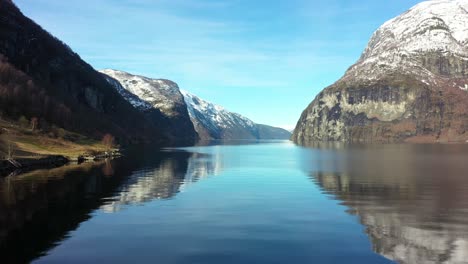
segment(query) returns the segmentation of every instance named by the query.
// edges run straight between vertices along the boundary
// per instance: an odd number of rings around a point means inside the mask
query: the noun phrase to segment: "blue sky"
[[[177,82],[181,88],[189,91],[207,100],[221,105],[230,110],[244,115],[256,122],[290,128],[294,127],[302,111],[322,89],[336,81],[359,57],[371,35],[383,23],[422,1],[408,0],[361,0],[357,1],[345,0],[314,1],[310,0],[136,0],[15,0],[17,4],[24,13],[67,44],[96,69],[111,68],[156,78],[165,78]]]

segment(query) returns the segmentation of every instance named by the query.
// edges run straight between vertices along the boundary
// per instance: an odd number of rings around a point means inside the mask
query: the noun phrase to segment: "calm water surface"
[[[245,145],[212,145],[162,151],[140,150],[130,157],[96,164],[73,165],[51,170],[38,171],[0,180],[0,263],[7,263],[242,263],[468,263],[468,145],[395,145],[349,146],[330,145],[302,148],[287,142],[265,142]]]

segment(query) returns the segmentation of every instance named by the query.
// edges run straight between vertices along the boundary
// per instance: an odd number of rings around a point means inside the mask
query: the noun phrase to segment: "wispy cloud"
[[[321,41],[321,45],[309,38],[283,39],[282,33],[275,36],[269,30],[264,38],[264,25],[268,25],[271,21],[251,21],[205,16],[206,12],[225,12],[237,4],[246,4],[238,1],[178,0],[126,0],[122,1],[100,0],[94,1],[92,5],[83,5],[82,1],[72,0],[66,2],[55,0],[36,0],[33,4],[49,6],[53,9],[73,10],[73,12],[57,12],[55,19],[62,19],[72,22],[65,25],[55,24],[46,9],[39,17],[45,23],[54,24],[53,29],[81,53],[84,58],[89,60],[98,67],[122,67],[155,76],[166,75],[183,75],[189,84],[206,83],[207,77],[221,86],[240,87],[274,87],[287,85],[281,73],[306,66],[323,65],[343,62],[346,58],[335,56],[323,56],[314,50],[337,44]],[[260,10],[250,12],[265,12]]]
[[[361,46],[363,42],[351,38],[339,42],[326,25],[317,25],[310,21],[315,15],[337,16],[356,11],[351,9],[346,10],[326,9],[318,11],[310,6],[310,1],[300,0],[283,1],[275,0],[268,1],[228,0],[96,0],[90,5],[77,0],[17,0],[26,11],[31,11],[35,20],[67,43],[96,68],[114,68],[154,77],[171,79],[179,83],[181,87],[206,95],[216,95],[217,103],[231,105],[231,109],[238,112],[256,112],[251,109],[238,109],[231,95],[249,92],[243,101],[256,100],[263,94],[275,91],[282,95],[297,88],[308,95],[295,97],[299,101],[292,104],[295,110],[282,109],[291,112],[291,120],[277,120],[278,123],[293,123],[314,92],[307,92],[308,87],[319,87],[324,83],[333,82],[322,76],[339,76],[358,56],[360,52],[338,52]],[[280,96],[264,102],[269,109],[274,109],[284,98]],[[253,90],[262,90],[255,98]],[[237,88],[245,92],[234,93]],[[265,111],[264,116],[272,115]]]

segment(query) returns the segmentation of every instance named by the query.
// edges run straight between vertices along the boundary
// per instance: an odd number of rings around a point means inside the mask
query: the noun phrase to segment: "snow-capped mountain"
[[[420,3],[401,15],[383,24],[373,35],[367,47],[356,64],[350,67],[343,77],[335,83],[321,92],[302,114],[293,135],[293,140],[301,144],[316,141],[423,141],[427,142],[454,141],[465,142],[468,138],[468,0],[433,0]]]
[[[164,114],[170,117],[179,114],[180,108],[185,108],[185,104],[181,93],[177,84],[169,80],[161,79],[152,79],[147,77],[136,75],[121,71],[109,69],[105,69],[100,72],[103,73],[118,81],[125,90],[136,96],[143,101],[147,103],[143,105],[141,101],[133,100],[133,98],[125,98],[136,107],[142,109],[148,109],[149,104],[153,108],[159,109]],[[122,89],[118,89],[119,93]]]
[[[285,130],[264,125],[259,125],[246,118],[239,114],[230,112],[226,110],[222,107],[203,100],[185,91],[181,91],[176,83],[163,79],[153,79],[116,70],[107,69],[100,71],[109,83],[129,102],[137,109],[148,114],[153,121],[162,129],[168,130],[166,134],[170,139],[171,136],[176,138],[196,138],[197,136],[201,139],[289,139],[291,134]],[[160,118],[161,114],[164,118]]]
[[[119,93],[124,98],[129,102],[137,109],[146,114],[147,118],[152,122],[160,129],[170,142],[176,142],[192,144],[198,137],[188,113],[186,104],[177,84],[171,81],[163,79],[153,79],[116,70],[106,69],[101,71],[105,78]]]
[[[468,61],[468,0],[434,0],[420,3],[403,14],[383,24],[373,35],[367,47],[358,62],[347,71],[345,79],[376,79],[388,74],[388,71],[407,71],[419,76],[421,80],[436,85],[437,83],[438,75],[465,75],[465,69],[459,65],[446,65],[442,62],[439,64],[430,60],[426,55],[435,53],[442,56],[453,57],[458,60]],[[466,89],[462,85],[459,89]]]
[[[142,99],[141,99],[136,95],[126,90],[121,84],[118,80],[113,78],[108,75],[104,74],[104,78],[113,86],[122,97],[126,100],[135,108],[143,112],[147,111],[153,108],[153,106],[148,102]]]
[[[186,91],[182,90],[182,93],[188,107],[189,114],[196,130],[201,138],[206,139],[253,139],[257,138],[258,131],[257,131],[255,123],[248,119],[238,114],[229,112],[222,107],[203,100],[196,96],[191,94]]]
[[[189,110],[190,117],[201,139],[288,139],[291,135],[289,132],[283,129],[264,125],[259,125],[247,118],[239,114],[231,112],[218,105],[206,101],[186,91],[181,90]]]

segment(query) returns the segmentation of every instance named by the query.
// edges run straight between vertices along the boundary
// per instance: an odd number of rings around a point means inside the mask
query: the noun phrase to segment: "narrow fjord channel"
[[[0,249],[3,263],[33,262],[38,263],[341,263],[423,263],[438,262],[463,263],[468,251],[468,182],[467,174],[468,145],[373,145],[343,146],[335,145],[299,147],[286,140],[237,144],[210,145],[160,151],[140,150],[138,155],[95,164],[76,165],[0,179]]]

